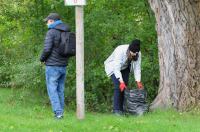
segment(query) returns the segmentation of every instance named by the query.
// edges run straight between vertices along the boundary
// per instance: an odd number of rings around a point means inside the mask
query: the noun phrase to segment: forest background
[[[86,109],[90,111],[103,112],[109,112],[112,108],[113,86],[111,79],[107,77],[104,68],[104,60],[111,54],[115,47],[122,44],[129,44],[133,39],[137,38],[142,41],[141,47],[142,57],[142,81],[148,93],[148,100],[150,104],[157,94],[159,83],[159,75],[158,52],[157,37],[155,29],[155,17],[149,6],[148,1],[144,0],[128,0],[124,1],[118,0],[88,0],[84,10],[85,45],[85,54],[84,58],[85,64],[85,99]],[[49,105],[49,102],[46,90],[45,81],[45,67],[41,65],[39,60],[40,54],[43,48],[44,37],[47,30],[47,25],[42,20],[51,12],[55,12],[59,13],[65,23],[68,23],[73,31],[75,31],[75,11],[74,7],[64,6],[63,0],[0,0],[0,87],[12,89],[14,91],[20,89],[20,97],[21,101],[25,101],[29,98],[39,98],[41,102],[41,105]],[[67,68],[67,75],[65,93],[65,102],[68,107],[73,110],[76,106],[76,96],[75,57],[72,57]],[[129,88],[135,88],[135,83],[133,75],[131,73]],[[13,99],[15,96],[15,92],[13,92]]]

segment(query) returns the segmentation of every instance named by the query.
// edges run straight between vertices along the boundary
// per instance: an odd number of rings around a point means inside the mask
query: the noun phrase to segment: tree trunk
[[[158,108],[166,108],[173,107],[177,109],[182,111],[190,109],[200,105],[200,1],[198,0],[149,0],[151,7],[154,11],[157,23],[158,46],[159,52],[160,78],[160,84],[158,94],[151,106],[151,109]]]

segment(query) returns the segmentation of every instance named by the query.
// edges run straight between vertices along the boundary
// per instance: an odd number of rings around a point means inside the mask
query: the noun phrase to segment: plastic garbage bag
[[[125,93],[124,108],[125,112],[135,115],[142,115],[146,112],[148,112],[149,105],[148,104],[146,100],[147,96],[147,93],[145,89],[140,90],[136,89],[130,89],[132,90],[126,89],[124,95]]]

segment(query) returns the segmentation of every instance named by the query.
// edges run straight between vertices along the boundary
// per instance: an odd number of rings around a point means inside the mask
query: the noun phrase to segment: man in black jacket
[[[61,56],[58,51],[59,49],[58,47],[60,43],[61,37],[61,33],[62,31],[69,32],[70,30],[69,25],[65,24],[60,20],[60,16],[56,13],[51,13],[45,18],[45,22],[47,22],[48,30],[48,31],[45,38],[44,47],[43,51],[40,58],[40,61],[46,65],[46,82],[48,94],[51,102],[52,108],[56,118],[59,119],[63,118],[64,106],[64,88],[66,73],[66,69],[68,58],[66,57]]]

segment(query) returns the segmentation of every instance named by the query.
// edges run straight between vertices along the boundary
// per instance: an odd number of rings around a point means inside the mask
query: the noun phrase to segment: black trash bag
[[[146,112],[148,112],[149,106],[146,100],[147,96],[147,94],[146,90],[142,89],[143,90],[134,89],[128,90],[130,89],[126,89],[124,93],[125,100],[124,104],[124,108],[125,112],[135,115],[142,115]]]

